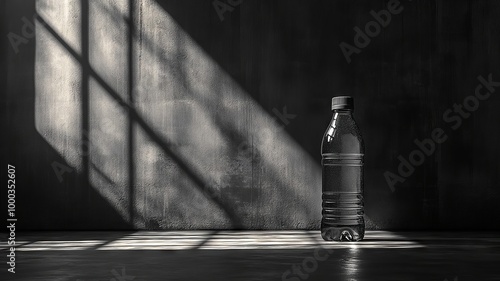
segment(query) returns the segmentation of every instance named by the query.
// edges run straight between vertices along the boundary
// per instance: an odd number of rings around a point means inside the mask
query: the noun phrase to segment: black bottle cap
[[[333,97],[332,100],[332,111],[338,109],[343,109],[352,110],[354,109],[354,105],[353,98],[350,96],[339,96],[337,97]]]

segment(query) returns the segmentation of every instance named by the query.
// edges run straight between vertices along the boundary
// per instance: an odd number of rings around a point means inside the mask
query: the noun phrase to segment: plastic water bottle
[[[332,98],[332,105],[333,117],[324,135],[322,142],[322,212],[321,233],[324,240],[331,241],[358,241],[363,239],[365,227],[364,223],[363,192],[363,167],[364,145],[360,132],[353,117],[354,104],[352,96],[340,96]]]

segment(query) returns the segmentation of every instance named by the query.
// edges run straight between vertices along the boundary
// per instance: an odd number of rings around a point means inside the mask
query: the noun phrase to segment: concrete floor
[[[16,264],[16,274],[9,273],[5,262],[8,254],[5,236],[0,246],[3,259],[0,280],[68,280],[79,281],[102,280],[110,281],[139,280],[351,280],[434,280],[438,281],[491,280],[500,280],[500,233],[441,233],[368,231],[364,241],[355,243],[334,243],[322,241],[318,231],[136,231],[132,232],[39,232],[17,233]]]

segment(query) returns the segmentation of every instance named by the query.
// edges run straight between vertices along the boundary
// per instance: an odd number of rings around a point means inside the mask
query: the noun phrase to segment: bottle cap
[[[344,109],[353,110],[354,108],[353,98],[350,96],[340,96],[336,97],[333,97],[332,100],[332,111],[338,109]]]

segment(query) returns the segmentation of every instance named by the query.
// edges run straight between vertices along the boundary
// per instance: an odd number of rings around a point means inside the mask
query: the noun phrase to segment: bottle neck
[[[336,109],[332,111],[334,115],[337,114],[348,115],[352,115],[353,111],[352,109]]]
[[[335,128],[337,127],[337,123],[341,122],[345,122],[350,123],[354,122],[353,113],[352,109],[336,109],[332,111],[333,115],[332,117],[331,124],[329,124]]]
[[[338,127],[337,123],[342,122],[353,123],[354,121],[353,115],[352,113],[352,109],[336,109],[332,111],[333,115],[332,118],[330,125],[334,130]]]

